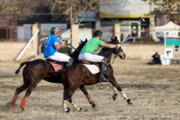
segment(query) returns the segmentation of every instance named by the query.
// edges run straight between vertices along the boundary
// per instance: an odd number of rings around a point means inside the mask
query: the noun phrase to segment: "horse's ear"
[[[115,41],[116,39],[116,35],[115,37],[111,37],[111,41]]]
[[[115,40],[117,40],[117,36],[115,36]]]

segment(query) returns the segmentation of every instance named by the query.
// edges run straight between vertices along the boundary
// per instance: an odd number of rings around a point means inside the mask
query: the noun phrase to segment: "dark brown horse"
[[[75,103],[74,104],[71,98],[76,89],[79,88],[83,91],[89,101],[90,105],[91,103],[93,108],[94,107],[96,106],[95,104],[86,90],[84,86],[87,85],[93,85],[98,83],[99,73],[95,74],[92,74],[84,65],[79,63],[80,64],[75,64],[70,67],[65,70],[67,71],[63,71],[62,74],[65,74],[61,76],[64,78],[61,78],[64,86],[64,93],[63,108],[65,112],[69,112],[70,110],[67,105],[67,102],[70,102],[77,110],[81,110],[80,106],[79,108]],[[107,58],[108,62],[106,66],[105,76],[114,87],[121,93],[123,97],[127,102],[129,104],[133,103],[132,102],[122,90],[121,88],[116,81],[114,76],[113,73],[113,69],[110,63],[111,59],[112,53],[124,59],[125,57],[125,55],[122,49],[123,48],[116,48],[112,49],[108,48],[103,48],[99,54]],[[112,39],[110,43],[113,44],[118,44],[119,42],[117,39],[117,38],[113,39]],[[115,100],[117,96],[117,93],[114,93],[113,98]]]
[[[22,101],[20,106],[23,111],[26,101],[28,96],[29,97],[31,93],[36,87],[39,82],[43,79],[46,81],[54,83],[62,83],[61,79],[59,79],[61,75],[61,72],[59,75],[57,71],[56,73],[55,71],[51,64],[47,61],[42,59],[36,59],[36,60],[24,62],[20,64],[20,66],[16,71],[15,73],[17,74],[19,73],[21,68],[25,65],[24,69],[23,70],[23,83],[24,81],[23,85],[22,85],[16,89],[15,94],[11,102],[10,101],[10,106],[14,106],[15,103],[19,94],[23,91],[26,90],[25,96],[24,97]],[[81,40],[81,43],[77,49],[69,56],[72,58],[73,58],[73,62],[76,63],[78,62],[78,58],[79,52],[85,44],[87,41],[86,39],[83,43]]]

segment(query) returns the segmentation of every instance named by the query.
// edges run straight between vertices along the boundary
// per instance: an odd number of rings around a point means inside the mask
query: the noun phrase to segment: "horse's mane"
[[[75,51],[71,54],[70,53],[70,57],[74,59],[74,62],[78,62],[78,56],[80,52],[83,47],[87,42],[87,39],[83,40],[85,41],[81,41],[79,45],[76,49],[77,50],[73,50]]]

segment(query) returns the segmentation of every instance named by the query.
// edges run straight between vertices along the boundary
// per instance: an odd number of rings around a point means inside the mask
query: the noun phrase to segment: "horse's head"
[[[113,52],[117,57],[118,55],[121,59],[125,59],[126,55],[121,47],[117,48],[115,48],[114,47]],[[113,39],[112,37],[110,43],[113,44],[120,44],[120,43],[117,39],[117,37],[114,37]]]

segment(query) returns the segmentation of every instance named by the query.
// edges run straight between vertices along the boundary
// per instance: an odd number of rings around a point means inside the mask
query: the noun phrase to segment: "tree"
[[[93,8],[97,8],[99,1],[100,0],[55,0],[54,3],[53,3],[50,5],[51,9],[51,13],[58,12],[62,13],[67,16],[66,19],[68,22],[69,20],[71,24],[73,24],[77,23],[76,19],[83,11],[87,11],[90,7],[92,10],[92,6]],[[47,2],[53,1],[51,0]],[[62,7],[57,7],[60,6]]]
[[[153,5],[154,7],[154,11],[153,9],[152,13],[158,15],[166,14],[179,13],[180,11],[180,0],[142,0],[145,1],[149,1],[151,6]]]
[[[99,2],[99,0],[0,0],[0,14],[5,14],[6,16],[10,16],[14,15],[18,16],[19,19],[23,20],[30,19],[31,17],[31,21],[42,20],[44,20],[44,22],[50,21],[59,21],[59,19],[64,21],[68,21],[72,24],[77,23],[76,18],[80,15],[82,11],[86,11],[93,5],[97,7]]]
[[[4,0],[0,0],[0,13],[4,11],[7,7],[7,2]]]

